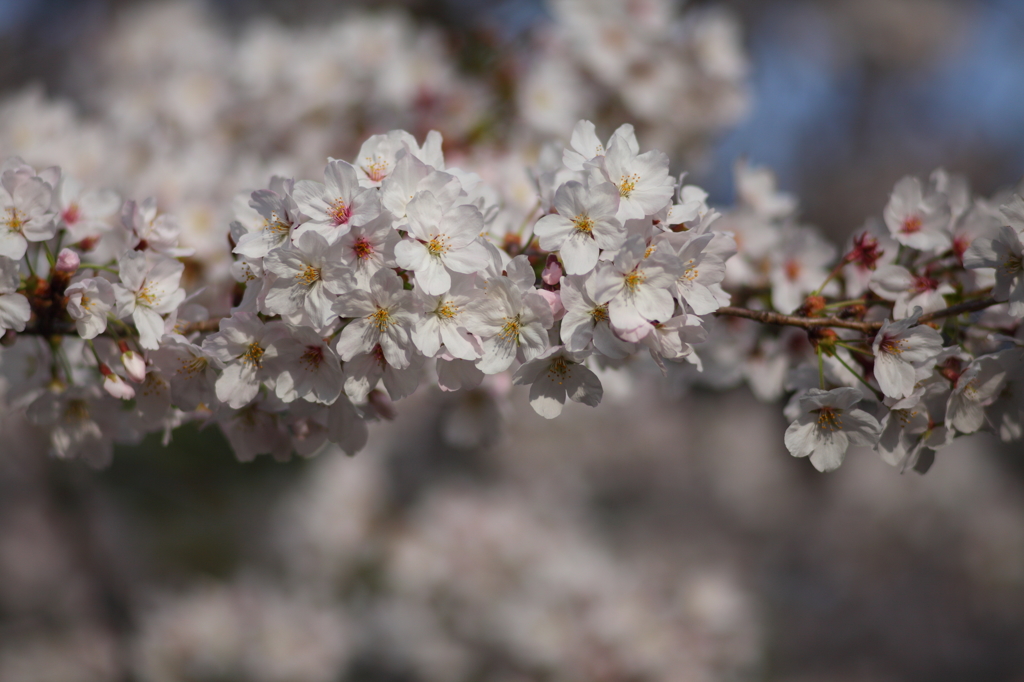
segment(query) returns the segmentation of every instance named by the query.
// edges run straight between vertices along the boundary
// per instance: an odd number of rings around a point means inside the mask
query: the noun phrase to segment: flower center
[[[80,208],[77,203],[71,203],[65,211],[63,211],[61,216],[65,224],[70,226],[78,222],[81,216]]]
[[[328,213],[333,222],[334,226],[338,226],[346,224],[351,216],[352,212],[351,208],[347,205],[343,199],[338,198],[333,201]]]
[[[594,223],[593,219],[586,215],[578,215],[573,218],[574,230],[579,233],[584,233],[588,235],[592,234]]]
[[[87,402],[81,399],[74,399],[68,401],[64,414],[64,418],[68,421],[80,422],[89,419],[89,412]]]
[[[190,360],[182,359],[176,374],[183,374],[189,377],[192,377],[204,371],[208,364],[208,360],[200,356],[191,356]]]
[[[609,320],[607,306],[603,305],[593,307],[590,312],[592,320],[595,324]]]
[[[152,285],[148,283],[137,293],[137,302],[147,306],[152,306],[156,300],[156,295],[152,290]]]
[[[506,343],[510,343],[514,342],[518,345],[520,341],[521,315],[517,315],[512,318],[505,317],[505,322],[499,333],[499,337]]]
[[[393,325],[394,321],[387,308],[378,308],[369,318],[371,322],[379,332],[385,332],[389,326]]]
[[[921,231],[923,224],[922,219],[916,215],[906,217],[901,226],[901,233],[909,235]]]
[[[548,368],[548,373],[552,379],[556,381],[561,385],[567,377],[569,373],[569,364],[564,357],[560,356],[553,359]]]
[[[362,260],[367,260],[373,255],[374,251],[373,245],[364,237],[361,237],[356,240],[352,247],[352,249],[357,259]]]
[[[784,268],[787,279],[791,281],[797,280],[801,272],[801,265],[797,260],[791,259],[786,262]]]
[[[428,252],[431,256],[439,257],[443,253],[447,252],[450,248],[447,243],[447,236],[439,234],[433,237],[426,245]]]
[[[306,265],[305,268],[296,275],[296,279],[306,286],[310,286],[321,279],[321,269],[313,267],[312,265]]]
[[[459,307],[455,305],[450,301],[446,301],[435,310],[435,314],[439,317],[445,320],[449,320],[455,317],[459,314]]]
[[[1019,256],[1009,255],[1002,266],[1003,269],[1006,274],[1011,275],[1018,273],[1022,270],[1022,258]]]
[[[640,179],[639,175],[635,173],[621,176],[618,186],[620,191],[620,196],[623,198],[629,198],[631,195]]]
[[[387,168],[389,164],[387,160],[381,160],[373,161],[371,157],[367,157],[366,161],[372,161],[368,165],[361,166],[363,170],[371,181],[376,182],[381,182],[388,174]]]
[[[262,358],[265,352],[264,348],[260,346],[258,342],[253,342],[248,346],[246,351],[241,357],[242,362],[250,365],[257,369],[262,369]]]
[[[903,353],[905,349],[906,343],[906,339],[899,339],[895,337],[884,337],[880,344],[880,351],[885,353],[898,355]]]
[[[324,354],[323,347],[318,345],[311,345],[306,347],[305,351],[299,360],[306,365],[308,370],[317,370],[324,360]]]
[[[818,425],[819,429],[831,432],[842,430],[841,414],[842,410],[832,407],[823,407],[819,409]]]
[[[642,283],[643,284],[646,279],[645,274],[639,269],[635,269],[624,276],[624,282],[627,289],[631,292],[636,292]]]
[[[12,206],[6,209],[7,217],[2,221],[11,231],[20,233],[25,223],[24,215],[20,210]]]

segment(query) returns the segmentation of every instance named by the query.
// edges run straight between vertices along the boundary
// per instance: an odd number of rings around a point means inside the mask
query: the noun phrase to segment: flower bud
[[[72,275],[77,271],[80,266],[81,262],[79,255],[74,251],[68,248],[64,248],[59,253],[56,259],[55,270],[68,275]]]
[[[128,350],[122,353],[121,358],[122,363],[130,380],[136,383],[144,383],[146,374],[146,363],[143,357],[139,354],[131,350]]]
[[[129,400],[135,397],[135,390],[119,376],[112,371],[106,364],[100,364],[99,369],[104,378],[103,387],[105,391],[113,397],[124,400]]]
[[[552,254],[549,255],[544,269],[541,274],[541,278],[544,283],[550,286],[554,286],[558,284],[561,278],[563,271],[557,257]]]

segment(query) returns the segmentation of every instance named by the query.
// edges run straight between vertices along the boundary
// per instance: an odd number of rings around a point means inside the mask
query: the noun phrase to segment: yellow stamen
[[[504,325],[499,333],[499,337],[504,341],[508,343],[515,342],[518,346],[520,341],[521,315],[517,315],[511,319],[506,316]]]
[[[818,425],[819,429],[831,432],[842,430],[842,423],[841,418],[842,410],[831,407],[823,407],[819,409]]]
[[[385,332],[394,322],[388,309],[384,308],[378,308],[375,313],[369,316],[369,319],[379,332]]]
[[[266,350],[260,346],[258,342],[253,342],[248,347],[246,351],[241,357],[242,362],[250,365],[257,369],[262,368],[262,358]]]
[[[310,286],[321,279],[321,270],[310,265],[306,265],[305,269],[296,275],[296,279],[303,283],[305,286]]]
[[[624,276],[624,282],[627,288],[631,292],[635,292],[646,279],[645,274],[640,269],[635,269]]]
[[[620,192],[620,196],[624,198],[630,197],[640,179],[639,174],[622,175],[618,185]]]
[[[448,251],[450,247],[447,244],[447,237],[444,235],[435,235],[426,245],[427,249],[430,255],[434,256],[438,256]]]
[[[588,216],[582,214],[574,217],[572,221],[576,232],[584,233],[588,235],[592,234],[594,224],[594,220]]]

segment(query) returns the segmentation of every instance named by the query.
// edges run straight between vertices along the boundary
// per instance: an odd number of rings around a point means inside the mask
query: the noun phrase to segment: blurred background
[[[573,404],[553,424],[534,415],[520,394],[494,386],[457,397],[426,389],[399,405],[395,421],[373,425],[369,447],[353,459],[329,450],[309,460],[237,462],[216,428],[183,427],[166,448],[158,438],[118,448],[112,467],[100,472],[45,457],[44,439],[0,418],[0,680],[280,681],[773,680],[783,681],[1024,680],[1024,470],[1020,450],[980,434],[942,451],[928,475],[899,474],[869,452],[852,450],[841,470],[826,476],[785,452],[780,406],[758,403],[744,387],[715,393],[651,377],[606,376],[603,405],[593,410]],[[1018,182],[1024,172],[1024,4],[1010,0],[835,0],[799,2],[628,0],[329,2],[324,0],[172,2],[0,0],[0,158],[19,155],[38,168],[57,163],[91,186],[111,187],[126,197],[152,196],[184,222],[193,282],[226,278],[232,198],[277,173],[316,178],[327,156],[352,158],[365,136],[393,128],[444,133],[447,164],[475,170],[504,194],[507,221],[516,225],[536,202],[528,172],[545,142],[566,140],[576,120],[589,117],[604,136],[624,121],[635,123],[643,148],[660,148],[721,206],[733,202],[733,163],[740,157],[775,169],[781,189],[800,197],[800,217],[840,241],[883,208],[895,180],[944,166],[984,196]]]

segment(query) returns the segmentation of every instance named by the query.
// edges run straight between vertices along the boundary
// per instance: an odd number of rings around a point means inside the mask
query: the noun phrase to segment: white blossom
[[[799,400],[799,415],[786,431],[785,444],[793,456],[800,457],[810,456],[811,462],[820,472],[832,471],[841,465],[849,445],[874,446],[879,439],[881,428],[877,420],[864,410],[853,408],[862,398],[861,392],[855,388],[843,387],[827,391],[813,388],[808,390]]]
[[[530,404],[536,413],[551,420],[559,415],[567,398],[593,407],[600,403],[603,393],[601,383],[597,376],[582,363],[583,355],[567,351],[562,345],[551,348],[532,360],[522,365],[513,376],[513,383],[517,385],[530,385]]]

